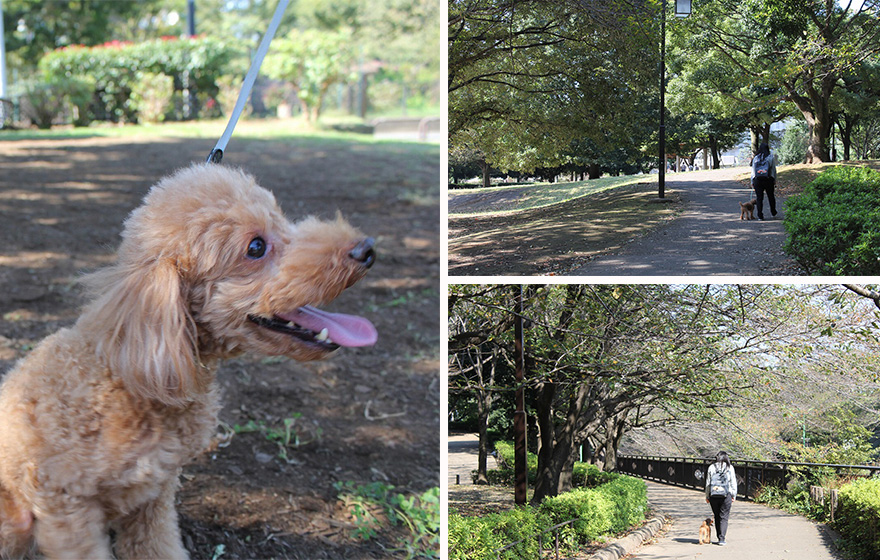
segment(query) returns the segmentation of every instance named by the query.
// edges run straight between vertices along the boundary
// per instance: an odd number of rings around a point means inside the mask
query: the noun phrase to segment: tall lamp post
[[[658,196],[661,200],[665,197],[666,150],[665,103],[666,80],[665,71],[665,24],[666,4],[667,0],[661,0],[661,60],[660,83],[660,108],[659,131],[659,174],[658,181],[659,185]],[[691,0],[674,0],[675,4],[675,13],[676,17],[687,17],[691,12]]]

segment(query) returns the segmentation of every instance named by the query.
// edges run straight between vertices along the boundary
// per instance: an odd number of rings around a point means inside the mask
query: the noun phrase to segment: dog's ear
[[[195,323],[187,307],[185,289],[175,263],[166,259],[143,263],[119,263],[86,277],[83,281],[93,295],[92,303],[86,308],[80,321],[89,333],[97,333],[96,350],[99,357],[116,377],[121,379],[132,393],[170,405],[186,404],[194,393],[204,388],[205,381],[200,374]]]

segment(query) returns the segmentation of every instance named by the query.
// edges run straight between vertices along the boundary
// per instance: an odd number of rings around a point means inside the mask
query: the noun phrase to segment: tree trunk
[[[553,403],[557,386],[553,383],[540,383],[536,390],[535,407],[538,429],[538,471],[536,475],[536,493],[538,488],[549,488],[555,486],[556,481],[551,466],[555,446],[554,437],[555,430],[553,423]]]
[[[617,457],[619,445],[625,432],[626,422],[628,412],[624,411],[610,417],[606,421],[606,429],[605,454],[603,470],[607,472],[616,470]]]
[[[489,484],[487,473],[488,441],[488,423],[489,411],[491,407],[491,399],[489,392],[482,390],[478,392],[478,433],[479,437],[477,477],[474,483],[480,485],[485,485]]]
[[[491,166],[484,160],[480,160],[478,163],[482,173],[482,188],[489,188],[490,186],[491,175],[490,172]]]
[[[543,464],[539,461],[539,471],[531,504],[535,505],[540,504],[545,498],[555,496],[560,493],[571,489],[571,480],[575,445],[574,436],[578,420],[589,392],[590,384],[585,381],[576,387],[574,392],[569,398],[568,409],[563,423],[555,429],[551,452],[542,447],[542,453],[546,458]],[[543,433],[544,429],[542,425],[543,446],[547,445],[547,438]],[[539,422],[547,422],[552,425],[552,416],[549,420],[539,418]]]
[[[844,151],[843,156],[843,161],[851,161],[852,135],[854,129],[860,120],[860,116],[852,116],[848,114],[843,114],[838,122],[838,129],[840,132],[840,136]]]
[[[720,169],[721,162],[717,137],[713,135],[709,135],[709,143],[712,159],[712,169]]]
[[[805,87],[805,95],[798,94],[794,84],[788,82],[784,84],[789,93],[789,97],[802,113],[810,129],[810,141],[807,153],[807,163],[818,163],[830,161],[828,142],[832,121],[830,106],[830,97],[836,82],[836,76],[829,72],[819,83],[818,90],[811,81],[807,81]]]
[[[752,155],[756,154],[761,144],[766,142],[769,146],[770,140],[770,123],[765,123],[759,126],[749,126],[751,141],[751,151]]]
[[[601,169],[599,163],[591,163],[588,168],[588,179],[597,179],[601,177]]]

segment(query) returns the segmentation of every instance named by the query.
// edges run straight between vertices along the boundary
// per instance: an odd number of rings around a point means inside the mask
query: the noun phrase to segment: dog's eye
[[[259,259],[263,257],[266,253],[267,249],[267,245],[264,239],[260,237],[256,237],[249,243],[247,251],[247,257],[254,259]]]

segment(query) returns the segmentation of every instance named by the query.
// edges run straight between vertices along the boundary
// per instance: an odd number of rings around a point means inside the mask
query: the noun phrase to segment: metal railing
[[[795,471],[803,468],[814,469],[823,468],[832,470],[841,475],[848,475],[854,477],[868,477],[880,473],[880,466],[754,461],[746,460],[732,461],[736,473],[738,488],[738,496],[753,499],[762,486],[773,485],[784,487],[792,479]],[[707,467],[714,462],[712,458],[643,456],[619,456],[617,462],[618,472],[664,483],[701,490],[705,488],[705,475]]]
[[[537,539],[538,543],[538,559],[543,558],[543,534],[554,531],[554,555],[555,560],[559,560],[559,530],[563,527],[581,520],[578,518],[566,521],[545,529],[538,533],[533,534],[525,538],[505,546],[494,551],[500,560],[503,552],[510,550],[516,551],[517,546],[530,541]],[[525,558],[521,551],[518,555],[519,558]]]

